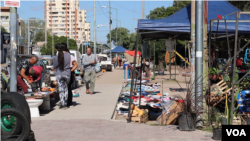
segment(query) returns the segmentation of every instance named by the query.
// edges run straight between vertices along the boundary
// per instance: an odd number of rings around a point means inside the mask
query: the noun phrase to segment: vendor
[[[34,66],[30,68],[29,73],[33,78],[33,79],[36,78],[35,81],[39,81],[41,79],[42,75],[43,67],[39,66]]]
[[[31,59],[26,59],[22,60],[17,63],[17,86],[22,88],[23,92],[26,93],[27,93],[28,89],[28,87],[25,83],[23,79],[24,79],[30,84],[32,84],[32,81],[28,78],[29,72],[29,70],[33,65],[37,63],[38,59],[39,58],[35,55],[30,58]]]

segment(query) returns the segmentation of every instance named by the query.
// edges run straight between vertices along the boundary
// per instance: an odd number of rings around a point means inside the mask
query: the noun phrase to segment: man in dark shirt
[[[18,62],[17,67],[17,86],[21,87],[24,93],[27,93],[28,87],[25,83],[23,79],[24,79],[30,84],[32,84],[32,82],[29,78],[28,76],[29,74],[29,70],[33,65],[37,63],[38,59],[39,58],[35,55],[33,56],[29,59],[25,59]]]

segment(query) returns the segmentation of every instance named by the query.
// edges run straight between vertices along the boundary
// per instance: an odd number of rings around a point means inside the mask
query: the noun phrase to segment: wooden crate
[[[166,112],[168,111],[162,112],[164,113],[157,118],[158,123],[166,125],[171,125],[175,124],[179,115],[179,113],[181,113],[182,112],[184,108],[182,103],[178,102],[175,102],[169,109],[169,113]]]
[[[226,99],[226,95],[227,95],[230,102],[231,97],[231,92],[232,88],[227,89],[228,87],[225,81],[224,83],[224,80],[221,80],[220,82],[216,84],[211,86],[210,99],[210,103],[212,106],[216,106],[218,104],[222,101]],[[238,88],[237,89],[235,85],[234,93],[235,92],[237,92]]]
[[[141,115],[134,113],[134,115],[131,111],[132,116],[131,114],[131,121],[136,122],[142,123],[146,123],[148,120],[148,110],[146,109],[147,110],[143,110],[143,115]],[[135,110],[130,110],[133,111]],[[128,120],[128,115],[127,118]]]

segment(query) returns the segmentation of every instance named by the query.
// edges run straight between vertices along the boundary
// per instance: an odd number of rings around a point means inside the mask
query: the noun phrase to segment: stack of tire
[[[23,96],[16,92],[6,92],[1,90],[1,140],[9,140],[28,141],[26,140],[32,141],[28,139],[30,135],[30,127],[31,119],[30,110],[27,102],[24,96]]]

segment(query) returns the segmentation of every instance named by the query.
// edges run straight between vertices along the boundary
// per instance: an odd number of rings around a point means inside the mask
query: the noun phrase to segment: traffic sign
[[[83,45],[90,45],[88,44],[90,43],[87,42],[83,43]]]
[[[4,0],[4,6],[7,7],[18,7],[19,9],[20,5],[20,0]]]

